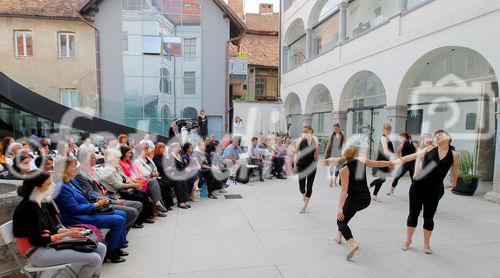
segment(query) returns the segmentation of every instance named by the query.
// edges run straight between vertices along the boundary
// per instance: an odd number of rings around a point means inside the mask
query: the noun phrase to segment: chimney
[[[272,14],[274,12],[273,9],[273,4],[271,4],[261,3],[259,6],[259,13],[262,14]]]
[[[237,15],[242,19],[244,19],[244,0],[228,0],[228,4],[231,9],[236,12]]]

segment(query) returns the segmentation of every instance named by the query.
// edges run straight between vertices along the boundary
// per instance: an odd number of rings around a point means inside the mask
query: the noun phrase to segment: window
[[[263,97],[261,96],[265,96],[265,81],[266,81],[265,77],[260,76],[256,76],[255,85],[255,90],[256,96]]]
[[[74,109],[78,107],[78,91],[74,89],[60,89],[60,100],[61,104]]]
[[[124,0],[122,1],[123,9],[126,10],[131,10],[140,11],[141,9],[141,0]]]
[[[32,56],[33,54],[33,47],[32,36],[31,31],[14,31],[15,49],[15,53],[16,57],[23,57]]]
[[[316,56],[320,54],[321,52],[322,46],[322,42],[321,38],[318,38],[314,40],[314,56]]]
[[[75,48],[75,34],[73,33],[59,33],[59,57],[62,58],[74,58],[76,57]]]
[[[184,59],[187,60],[194,60],[196,56],[196,38],[184,38]]]
[[[159,83],[161,93],[171,93],[171,84],[169,78],[170,78],[170,74],[167,68],[161,68],[160,71],[160,85]]]
[[[123,31],[122,34],[122,50],[124,51],[128,51],[128,44],[129,46],[128,37],[128,31]]]
[[[191,71],[187,72],[184,72],[184,94],[196,94],[196,85],[195,72]]]

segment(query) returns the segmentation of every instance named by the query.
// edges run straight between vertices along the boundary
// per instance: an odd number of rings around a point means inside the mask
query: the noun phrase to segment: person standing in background
[[[203,109],[200,110],[200,114],[198,117],[198,124],[199,122],[198,133],[201,138],[202,138],[207,135],[208,135],[208,121],[206,117],[205,110]]]
[[[244,131],[244,126],[243,121],[240,116],[236,116],[233,125],[233,133],[235,136],[239,136],[243,135]]]
[[[333,132],[330,138],[326,147],[325,154],[325,159],[333,158],[337,158],[342,156],[342,150],[345,144],[346,140],[344,133],[340,129],[340,124],[336,122],[333,126]],[[332,187],[336,185],[336,178],[338,174],[335,170],[335,165],[331,165],[330,170],[330,186]]]

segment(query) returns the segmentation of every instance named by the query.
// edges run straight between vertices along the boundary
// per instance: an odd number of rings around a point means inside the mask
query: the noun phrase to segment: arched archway
[[[305,61],[306,55],[306,36],[304,27],[304,23],[302,19],[298,18],[293,22],[287,30],[285,34],[284,39],[285,44],[288,48],[288,52],[282,57],[287,60],[288,70],[292,69],[301,64]]]
[[[333,104],[330,92],[327,87],[321,84],[318,84],[311,89],[307,98],[306,105],[306,114],[312,114],[312,126],[315,131],[319,136],[323,136],[330,132],[330,126],[332,122],[332,118]]]
[[[339,22],[340,16],[338,4],[341,3],[341,0],[317,0],[314,6],[309,17],[308,26],[312,29],[311,56],[314,57],[319,55],[334,48],[339,40]]]
[[[298,137],[301,133],[302,121],[301,117],[302,111],[300,99],[296,93],[290,93],[286,98],[284,104],[284,112],[286,119],[286,124],[287,132],[293,137]]]
[[[446,129],[453,138],[453,143],[458,151],[467,152],[473,159],[482,181],[491,181],[493,177],[495,145],[495,112],[497,108],[493,100],[498,94],[498,82],[494,71],[490,63],[478,52],[469,48],[454,46],[437,48],[429,52],[420,58],[409,68],[401,84],[397,101],[401,105],[408,105],[407,131],[417,140],[424,133],[433,133],[439,129]]]
[[[339,105],[340,111],[347,111],[347,119],[346,132],[348,137],[355,135],[361,135],[365,137],[369,146],[373,158],[376,151],[375,145],[382,135],[382,127],[386,120],[386,114],[384,108],[386,104],[386,93],[385,88],[381,80],[375,73],[366,70],[355,73],[347,82],[342,91]]]
[[[197,119],[198,115],[198,113],[196,109],[192,107],[186,107],[183,109],[182,116],[183,118],[196,119]]]

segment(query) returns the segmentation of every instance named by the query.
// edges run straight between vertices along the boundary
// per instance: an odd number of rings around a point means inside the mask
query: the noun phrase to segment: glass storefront
[[[196,118],[201,107],[201,46],[202,42],[201,13],[201,6],[197,0],[123,0],[122,4],[123,62],[124,70],[123,74],[125,119],[125,124],[133,128],[139,128],[164,135],[168,134],[170,123],[176,118],[187,116]],[[186,109],[191,112],[185,114]]]

